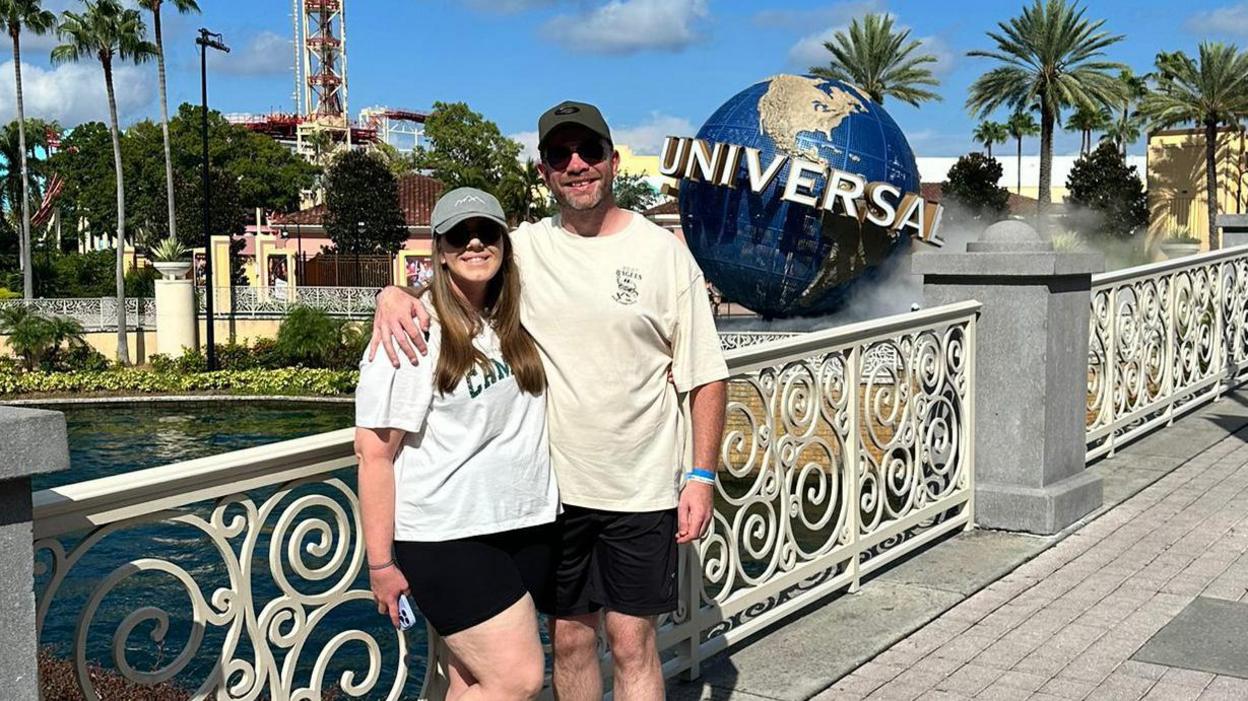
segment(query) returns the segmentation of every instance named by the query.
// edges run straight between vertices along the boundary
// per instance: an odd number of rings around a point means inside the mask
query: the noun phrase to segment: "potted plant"
[[[163,275],[165,280],[173,280],[184,279],[191,266],[189,258],[189,250],[180,242],[172,238],[168,238],[163,240],[151,250],[155,268]]]
[[[1161,244],[1161,249],[1168,259],[1174,259],[1199,253],[1202,243],[1200,239],[1190,234],[1186,227],[1179,227],[1163,240]]]

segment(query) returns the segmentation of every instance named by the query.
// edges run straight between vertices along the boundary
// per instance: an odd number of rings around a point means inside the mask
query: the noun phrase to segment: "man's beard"
[[[595,209],[603,203],[609,184],[605,179],[598,179],[596,193],[578,202],[573,200],[572,196],[561,188],[554,190],[554,197],[560,208],[576,211],[587,211]]]

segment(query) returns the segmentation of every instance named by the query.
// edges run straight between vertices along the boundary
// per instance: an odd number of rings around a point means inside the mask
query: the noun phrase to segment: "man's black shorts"
[[[605,609],[635,616],[648,616],[676,610],[678,594],[678,550],[676,539],[677,518],[675,509],[647,512],[616,512],[566,505],[557,522],[559,538],[556,556],[556,615],[567,616],[585,614]]]

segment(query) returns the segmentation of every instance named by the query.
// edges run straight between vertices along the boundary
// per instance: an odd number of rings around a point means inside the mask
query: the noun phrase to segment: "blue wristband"
[[[694,467],[690,471],[687,476],[691,479],[703,481],[714,482],[716,478],[715,472],[707,469]]]

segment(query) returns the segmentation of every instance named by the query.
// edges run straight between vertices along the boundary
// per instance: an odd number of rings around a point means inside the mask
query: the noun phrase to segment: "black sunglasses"
[[[542,153],[542,159],[548,166],[556,170],[564,170],[570,162],[573,153],[578,154],[583,162],[591,166],[602,162],[608,154],[608,148],[606,143],[600,139],[588,139],[572,147],[561,145],[547,146]]]
[[[466,248],[472,240],[477,239],[485,246],[491,246],[497,244],[502,237],[503,233],[502,227],[493,222],[484,222],[471,227],[465,222],[455,226],[441,236],[447,245],[453,248]]]

